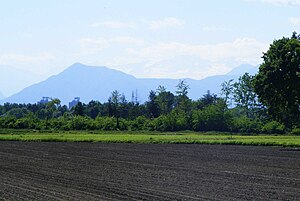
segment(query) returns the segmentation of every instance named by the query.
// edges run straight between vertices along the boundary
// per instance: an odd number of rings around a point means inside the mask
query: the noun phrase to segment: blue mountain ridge
[[[92,100],[99,100],[101,103],[107,101],[112,91],[117,90],[126,96],[127,100],[131,100],[132,92],[137,93],[138,100],[142,103],[146,101],[150,90],[156,90],[160,84],[172,92],[175,92],[179,79],[144,78],[137,78],[128,74],[102,66],[89,66],[78,63],[75,63],[59,74],[50,77],[43,81],[25,88],[19,92],[7,98],[0,100],[0,105],[6,102],[15,103],[35,103],[43,97],[59,98],[62,102],[62,104],[66,104],[71,101],[74,97],[80,97],[82,102],[87,103]],[[208,77],[200,80],[190,79],[189,78],[185,79],[190,88],[188,94],[190,98],[196,100],[203,96],[209,89],[211,93],[219,94],[223,82],[232,79],[236,79],[241,75],[245,73],[244,68],[251,74],[255,74],[257,71],[257,67],[249,65],[242,65],[225,75],[220,75]]]

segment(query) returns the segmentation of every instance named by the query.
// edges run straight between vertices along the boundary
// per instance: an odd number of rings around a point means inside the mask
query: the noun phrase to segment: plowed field
[[[170,144],[118,144],[84,143],[32,142],[22,142],[0,141],[0,199],[5,200],[223,200],[300,200],[300,150],[292,148],[216,145]]]

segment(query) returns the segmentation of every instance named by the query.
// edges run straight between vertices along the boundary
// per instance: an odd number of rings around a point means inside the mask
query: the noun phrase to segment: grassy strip
[[[300,136],[287,136],[279,135],[281,136],[269,135],[233,135],[218,133],[207,133],[185,132],[168,133],[148,132],[101,132],[93,133],[85,131],[79,132],[80,131],[60,132],[45,132],[41,133],[36,131],[29,131],[11,130],[6,132],[0,132],[0,140],[15,141],[44,141],[67,142],[92,142],[115,143],[169,143],[198,144],[220,144],[243,145],[256,145],[273,146],[296,147],[300,147]]]

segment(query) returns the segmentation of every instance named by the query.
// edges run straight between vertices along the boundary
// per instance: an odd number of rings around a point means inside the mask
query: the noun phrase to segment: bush
[[[297,128],[293,128],[290,133],[292,135],[300,135],[300,128],[299,127]]]
[[[14,116],[7,116],[0,118],[2,119],[1,122],[1,127],[4,128],[12,128],[13,130],[14,126],[14,125],[17,120],[18,119]]]
[[[140,116],[138,117],[134,120],[130,121],[128,121],[128,129],[133,131],[138,130],[146,130],[148,129],[149,119],[148,119],[144,116]]]
[[[233,118],[232,127],[231,126],[231,131],[235,132],[250,133],[261,133],[262,127],[262,123],[257,119],[251,119],[245,116],[244,116],[237,118]]]
[[[16,129],[35,129],[37,124],[38,124],[37,121],[33,121],[36,119],[26,118],[20,118],[22,119],[17,119],[16,122],[15,122],[13,127]]]
[[[117,130],[117,125],[116,118],[112,117],[99,117],[101,116],[97,117],[95,121],[96,121],[96,125],[98,129],[105,130]]]
[[[174,130],[175,124],[175,119],[171,117],[173,116],[167,115],[162,115],[157,118],[153,120],[152,125],[153,123],[153,130],[158,131],[174,131],[175,129]]]
[[[76,130],[93,130],[95,129],[95,125],[93,123],[93,119],[89,118],[91,117],[78,116],[80,115],[76,116],[72,119],[71,125],[71,129]]]
[[[193,112],[192,122],[193,124],[193,129],[196,131],[228,131],[229,129],[230,122],[232,121],[232,117],[230,113],[226,112],[225,113],[221,104],[217,104],[219,105],[212,105],[208,106],[201,110],[197,110]]]
[[[268,134],[284,134],[285,132],[285,126],[276,121],[272,121],[267,123],[262,127],[262,132]]]
[[[51,125],[49,127],[54,129],[61,130],[71,130],[72,125],[71,124],[71,120],[66,119],[68,118],[58,117],[60,118],[55,118],[51,119],[49,124]]]
[[[165,115],[162,115],[155,119],[151,122],[149,123],[149,127],[147,127],[151,130],[160,131],[173,131],[186,130],[190,128],[189,125],[189,121],[190,123],[189,117],[183,112],[179,112],[174,110],[170,113]]]

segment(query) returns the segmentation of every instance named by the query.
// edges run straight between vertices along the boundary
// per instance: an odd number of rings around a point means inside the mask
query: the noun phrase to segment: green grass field
[[[69,131],[65,132],[61,131],[42,131],[20,130],[0,130],[0,140],[17,141],[45,141],[68,142],[92,142],[115,143],[174,143],[197,144],[215,144],[250,145],[264,145],[273,146],[296,147],[300,147],[300,136],[276,135],[243,135],[224,133],[211,132],[207,133],[187,132],[169,132],[165,133],[153,132],[114,132],[100,131],[96,132],[88,131]]]

